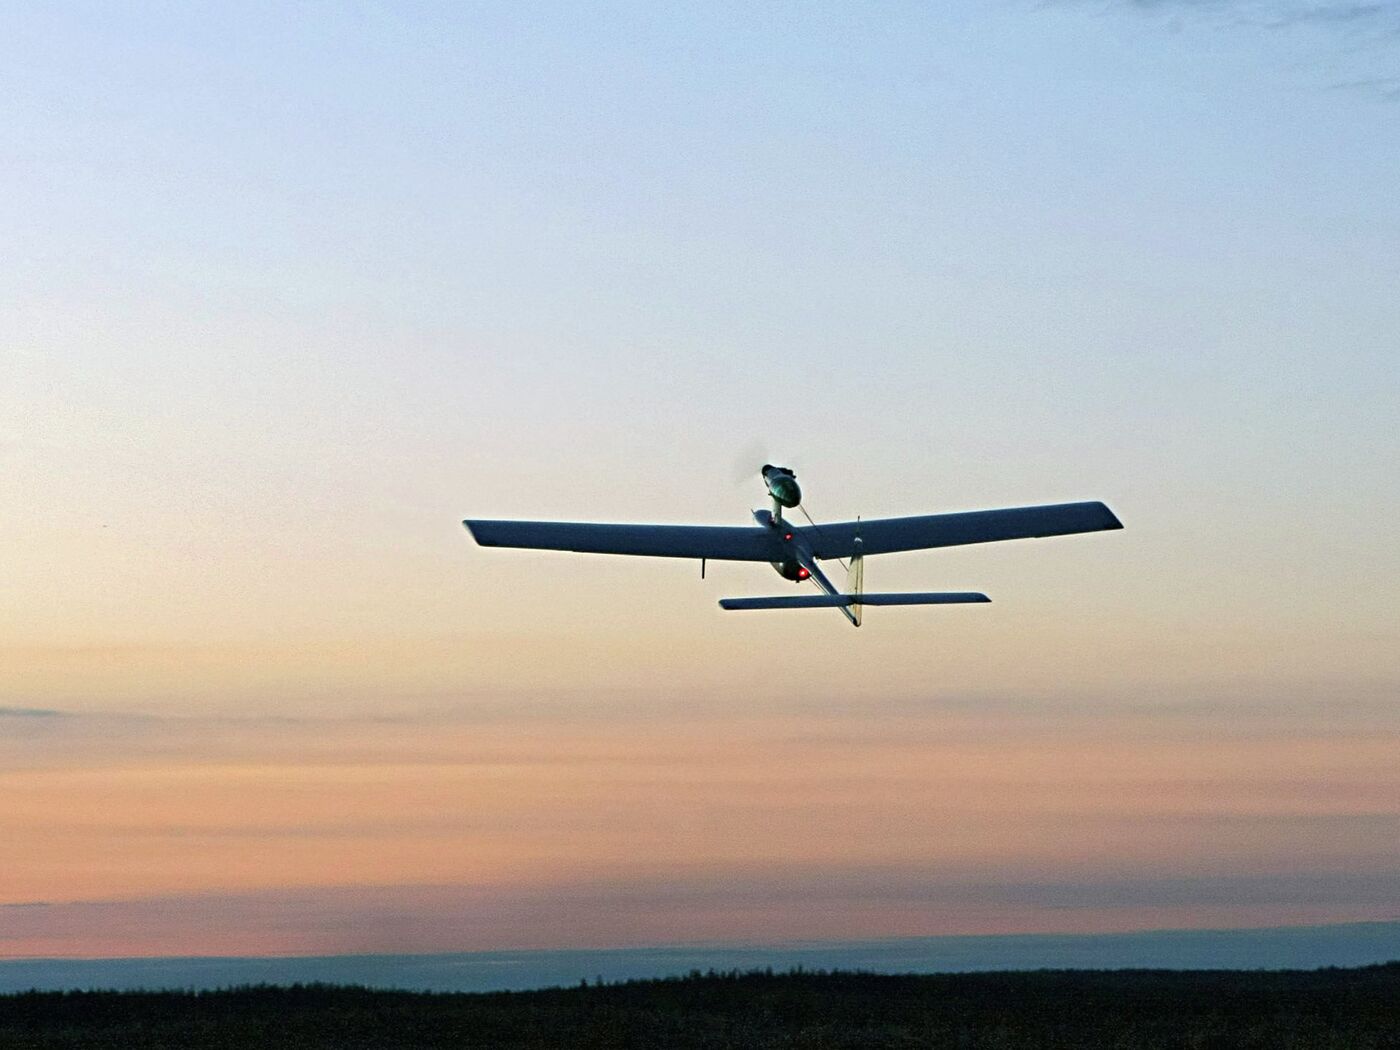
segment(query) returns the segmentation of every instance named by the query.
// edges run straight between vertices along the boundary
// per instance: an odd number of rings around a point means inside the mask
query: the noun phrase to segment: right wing
[[[857,553],[855,539],[860,538],[860,552],[867,555],[1016,539],[1065,535],[1123,528],[1121,523],[1105,503],[1094,501],[1041,506],[987,510],[827,524],[800,530],[817,558],[826,559],[850,557]]]
[[[480,545],[487,546],[698,559],[753,561],[783,561],[782,541],[775,530],[754,526],[639,525],[483,520],[466,520],[462,523]]]

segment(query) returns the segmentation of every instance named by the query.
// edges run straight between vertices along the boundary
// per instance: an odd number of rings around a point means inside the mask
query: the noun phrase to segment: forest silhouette
[[[30,992],[0,996],[0,1046],[10,1050],[131,1047],[162,1048],[476,1047],[854,1048],[1207,1047],[1400,1048],[1400,962],[1360,968],[1301,971],[1046,971],[911,975],[807,971],[695,972],[683,977],[516,992],[425,993],[327,985],[251,986],[210,991]]]

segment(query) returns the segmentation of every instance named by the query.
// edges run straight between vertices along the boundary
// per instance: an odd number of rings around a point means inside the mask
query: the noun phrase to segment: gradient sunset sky
[[[15,4],[0,35],[0,157],[0,956],[471,950],[988,932],[1251,926],[1400,918],[1400,3],[1052,1],[950,4]],[[983,589],[991,606],[869,611],[859,632],[828,611],[723,614],[717,597],[785,592],[769,567],[580,556],[477,549],[458,523],[465,516],[744,524],[763,496],[756,468],[768,458],[796,467],[817,520],[1103,498],[1125,522],[1125,532],[872,558],[870,590]]]

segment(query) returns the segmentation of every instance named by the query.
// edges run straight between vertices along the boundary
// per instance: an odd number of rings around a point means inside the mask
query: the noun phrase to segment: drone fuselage
[[[754,520],[760,525],[780,533],[784,548],[785,558],[770,563],[776,572],[785,579],[795,582],[804,582],[812,576],[812,563],[810,552],[803,545],[796,531],[788,527],[781,518],[777,506],[774,511],[756,510],[753,513]]]

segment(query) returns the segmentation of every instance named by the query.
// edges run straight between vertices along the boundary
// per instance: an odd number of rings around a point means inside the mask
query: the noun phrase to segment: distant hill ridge
[[[895,974],[1047,969],[1304,969],[1365,966],[1400,957],[1400,921],[1218,930],[1160,930],[1091,934],[1052,933],[938,936],[767,944],[700,944],[641,947],[499,950],[430,954],[365,954],[317,956],[235,957],[19,958],[0,961],[0,990],[103,988],[108,989],[214,988],[261,984],[287,985],[315,983],[436,991],[527,990],[597,980],[644,979],[699,971],[834,970]]]

